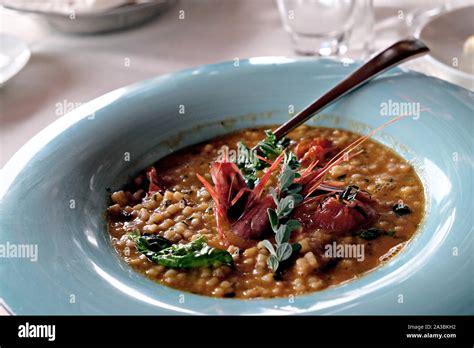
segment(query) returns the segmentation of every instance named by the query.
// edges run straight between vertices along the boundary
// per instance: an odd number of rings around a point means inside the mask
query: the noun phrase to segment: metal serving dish
[[[175,3],[175,0],[154,0],[148,2],[124,5],[103,13],[89,13],[85,14],[77,13],[73,19],[67,14],[30,10],[26,10],[10,5],[4,5],[5,8],[25,13],[30,13],[39,17],[56,30],[71,34],[92,34],[112,31],[125,29],[151,20]]]

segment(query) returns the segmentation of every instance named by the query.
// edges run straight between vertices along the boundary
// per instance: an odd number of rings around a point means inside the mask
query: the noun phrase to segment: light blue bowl
[[[393,70],[335,104],[311,124],[339,127],[364,132],[387,121],[389,117],[381,115],[381,104],[390,102],[416,102],[421,104],[422,111],[419,119],[406,118],[388,127],[376,139],[397,150],[415,165],[426,189],[427,209],[425,221],[415,237],[400,254],[382,267],[343,285],[295,298],[256,300],[218,299],[183,293],[152,282],[128,267],[113,250],[107,234],[104,213],[107,203],[107,188],[119,188],[135,173],[174,150],[239,128],[281,122],[287,119],[290,104],[297,111],[322,94],[357,67],[330,60],[271,58],[252,58],[234,66],[232,62],[195,68],[160,77],[114,91],[95,100],[56,121],[36,136],[17,153],[3,169],[0,245],[32,244],[38,246],[38,261],[12,257],[0,259],[0,296],[12,311],[17,314],[366,314],[474,314],[472,249],[473,175],[473,96],[468,91],[442,81],[416,73]],[[125,152],[130,154],[130,161],[124,161]],[[185,114],[178,113],[182,104]]]

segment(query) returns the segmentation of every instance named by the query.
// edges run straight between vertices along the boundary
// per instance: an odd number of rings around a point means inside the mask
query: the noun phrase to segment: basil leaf
[[[155,250],[151,250],[147,240],[143,238],[139,238],[136,240],[137,250],[145,255],[149,259],[157,264],[172,268],[187,268],[210,267],[217,267],[223,265],[233,265],[233,259],[231,254],[225,250],[213,248],[208,245],[204,236],[202,236],[187,244],[175,244],[157,251]]]
[[[218,267],[222,265],[227,265],[231,266],[233,262],[232,256],[225,250],[213,248],[207,245],[201,249],[190,252],[188,250],[183,256],[176,253],[180,250],[174,249],[175,250],[166,249],[160,254],[155,254],[151,256],[151,260],[156,263],[171,268],[188,268],[211,267]]]
[[[143,234],[136,243],[137,249],[140,253],[141,252],[141,248],[147,249],[151,251],[160,251],[171,246],[173,244],[169,240],[165,238],[158,235],[150,234]]]

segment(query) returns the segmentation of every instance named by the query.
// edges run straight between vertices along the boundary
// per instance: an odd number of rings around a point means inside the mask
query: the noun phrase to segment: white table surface
[[[95,36],[69,36],[56,32],[41,24],[34,16],[20,14],[0,8],[0,31],[12,34],[28,43],[32,52],[31,60],[22,71],[0,89],[0,168],[4,165],[13,154],[36,133],[61,116],[57,112],[58,104],[71,103],[75,105],[86,102],[107,92],[138,81],[192,66],[255,56],[294,56],[288,36],[283,30],[275,2],[271,0],[182,0],[154,21],[131,30]],[[438,4],[438,0],[409,1],[403,0],[375,0],[376,26],[375,48],[380,49],[407,35],[407,31],[402,20],[398,19],[401,10],[405,15],[416,6],[429,7]],[[433,73],[426,64],[421,60],[408,63],[408,67],[427,73]],[[185,10],[186,20],[178,20],[179,10]]]

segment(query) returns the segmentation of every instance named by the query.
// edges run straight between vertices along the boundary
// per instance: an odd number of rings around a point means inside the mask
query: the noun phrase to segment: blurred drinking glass
[[[345,55],[349,48],[357,48],[366,54],[370,54],[373,37],[373,26],[374,18],[372,4],[372,0],[277,0],[278,7],[285,30],[289,33],[297,54],[326,56],[337,55]],[[364,58],[360,56],[350,58]]]

